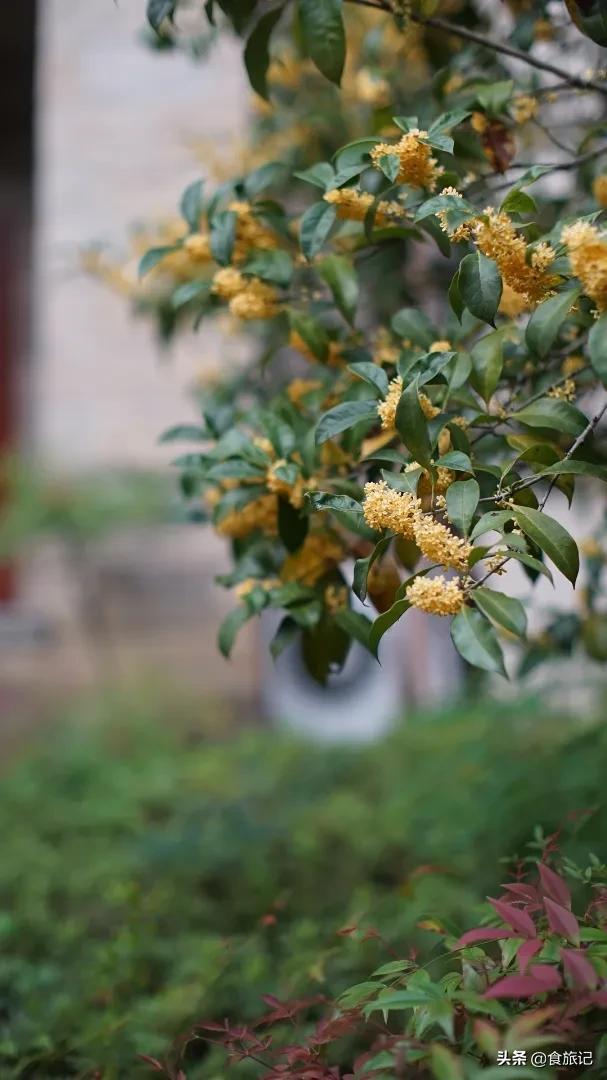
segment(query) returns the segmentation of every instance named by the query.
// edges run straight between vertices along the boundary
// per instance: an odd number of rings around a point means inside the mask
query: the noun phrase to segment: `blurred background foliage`
[[[547,832],[563,827],[563,852],[576,858],[602,849],[607,812],[596,808],[603,796],[607,735],[604,725],[547,714],[538,701],[450,709],[413,719],[373,748],[315,748],[279,735],[251,730],[222,741],[200,734],[199,708],[149,687],[80,704],[62,727],[14,762],[3,780],[0,805],[3,851],[0,863],[0,1072],[3,1077],[85,1076],[102,1067],[104,1079],[146,1075],[146,1065],[136,1066],[136,1053],[158,1054],[194,1021],[229,1017],[245,1020],[259,1014],[261,995],[336,994],[391,956],[390,948],[431,950],[440,940],[436,931],[472,925],[476,905],[505,878],[499,855],[523,854],[533,821]],[[201,1043],[187,1076],[218,1080],[225,1075],[217,1056]]]

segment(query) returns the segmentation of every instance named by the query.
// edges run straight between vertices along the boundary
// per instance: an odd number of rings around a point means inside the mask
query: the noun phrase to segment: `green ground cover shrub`
[[[607,815],[601,804],[607,755],[607,730],[544,714],[538,705],[482,704],[414,718],[372,749],[314,748],[272,733],[248,732],[228,740],[186,734],[166,706],[114,701],[94,709],[95,723],[85,709],[59,732],[53,729],[6,772],[0,796],[0,827],[3,839],[0,867],[0,1072],[3,1079],[83,1076],[98,1066],[104,1079],[139,1076],[136,1053],[157,1054],[194,1020],[257,1017],[262,993],[291,998],[310,991],[336,995],[386,959],[387,948],[426,947],[430,933],[415,924],[438,913],[450,932],[472,926],[475,905],[504,878],[498,856],[522,851],[534,822],[551,832],[576,811],[595,811],[568,821],[564,851],[583,860],[590,849],[601,853]],[[212,1050],[187,1075],[217,1080],[226,1074]],[[378,928],[383,942],[367,931]]]

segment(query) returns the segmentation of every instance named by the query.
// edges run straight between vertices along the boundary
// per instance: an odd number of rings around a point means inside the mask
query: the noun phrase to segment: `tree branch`
[[[558,77],[564,84],[582,90],[591,90],[607,96],[607,85],[594,80],[571,74],[557,66],[516,48],[476,32],[468,28],[439,17],[424,17],[412,13],[411,20],[419,24],[466,40],[497,53],[508,56],[536,69],[547,72]],[[348,0],[348,2],[394,14],[393,6],[385,0]]]

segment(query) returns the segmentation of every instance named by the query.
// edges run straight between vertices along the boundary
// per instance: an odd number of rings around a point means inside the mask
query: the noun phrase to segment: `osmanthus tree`
[[[201,446],[177,459],[195,516],[210,518],[216,530],[232,542],[233,570],[220,581],[234,591],[237,605],[220,629],[219,646],[228,655],[240,626],[267,607],[284,612],[271,652],[300,637],[307,667],[320,682],[343,663],[353,638],[376,654],[383,634],[412,607],[450,620],[453,645],[467,662],[489,672],[505,672],[500,636],[521,640],[525,666],[583,636],[591,654],[603,659],[601,614],[595,613],[603,558],[599,542],[591,544],[585,617],[569,619],[528,647],[524,606],[498,587],[506,567],[518,562],[531,581],[560,572],[575,586],[579,568],[578,546],[551,510],[557,498],[571,501],[578,478],[607,479],[597,427],[607,410],[607,235],[602,223],[607,196],[607,71],[603,71],[600,46],[607,44],[607,4],[602,0],[517,0],[491,5],[458,0],[298,0],[295,4],[206,0],[206,18],[228,25],[245,39],[244,61],[253,87],[279,130],[282,109],[303,117],[348,116],[349,98],[337,91],[345,64],[353,110],[365,104],[368,132],[290,175],[284,161],[270,160],[205,195],[201,182],[190,186],[181,200],[181,228],[144,254],[140,266],[148,307],[170,315],[170,329],[192,325],[225,309],[257,344],[252,364],[201,394],[202,423],[172,428],[164,438],[198,440]],[[148,17],[159,35],[179,37],[179,0],[149,0]],[[323,109],[302,83],[314,66],[329,89]],[[347,67],[350,25],[363,68]]]

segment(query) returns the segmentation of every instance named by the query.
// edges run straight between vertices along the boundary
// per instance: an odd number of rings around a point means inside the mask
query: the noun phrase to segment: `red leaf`
[[[582,951],[562,948],[561,955],[566,971],[570,976],[575,986],[581,989],[594,989],[598,981],[598,975],[594,968]]]
[[[489,898],[489,901],[500,917],[506,923],[521,936],[528,938],[534,938],[537,933],[535,925],[529,915],[525,912],[503,901]]]
[[[579,944],[580,936],[580,932],[579,925],[576,918],[568,909],[557,903],[548,897],[544,897],[544,905],[548,919],[549,924],[552,931],[571,940],[575,944]]]
[[[539,894],[533,885],[521,882],[519,883],[503,884],[501,887],[508,892],[512,893],[517,898],[534,904],[538,903],[540,899]]]
[[[565,881],[549,867],[541,862],[538,867],[542,893],[550,899],[566,908],[571,909],[571,893]]]
[[[542,942],[537,939],[528,939],[519,948],[517,952],[517,958],[520,970],[524,974],[531,960],[542,947]]]
[[[501,940],[518,936],[512,931],[506,930],[503,928],[474,928],[463,934],[457,942],[454,948],[460,948],[480,941]]]
[[[536,965],[532,970],[532,974],[507,976],[491,986],[485,993],[484,997],[489,999],[510,998],[516,999],[533,997],[559,987],[561,983],[561,977],[556,969],[546,966]]]

